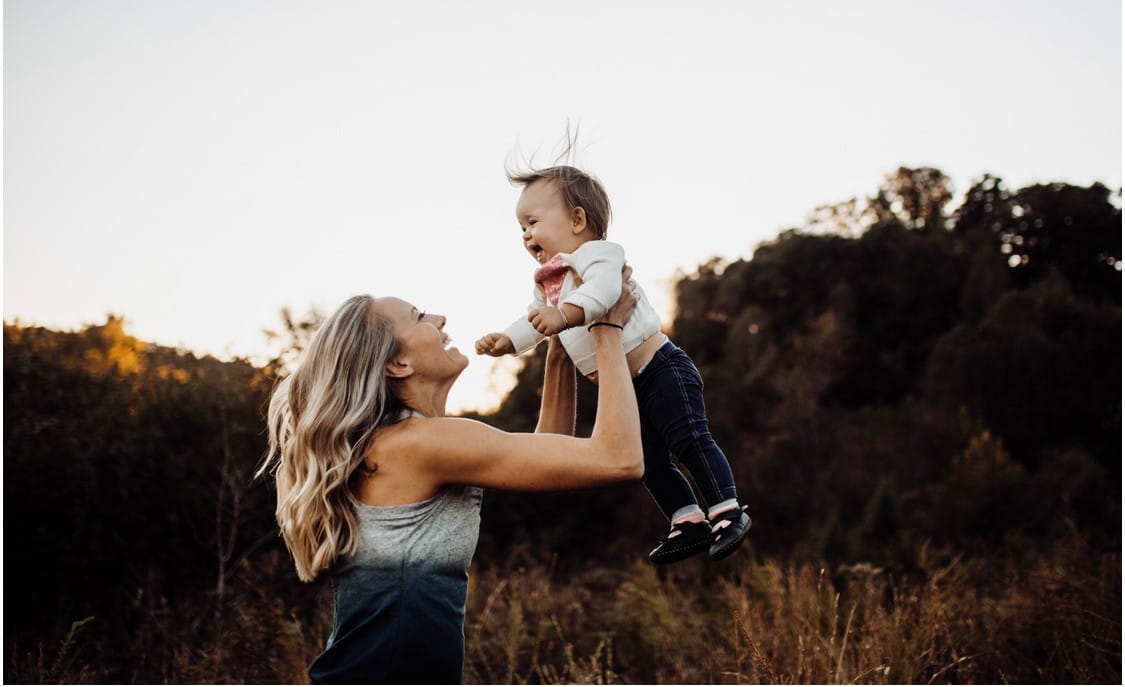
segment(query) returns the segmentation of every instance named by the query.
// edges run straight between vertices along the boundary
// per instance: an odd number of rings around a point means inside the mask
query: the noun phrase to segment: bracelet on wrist
[[[588,331],[592,330],[593,327],[600,326],[606,326],[616,328],[623,331],[624,327],[621,325],[609,322],[602,321],[598,321],[590,324],[587,328]]]
[[[559,312],[563,320],[564,324],[564,329],[568,329],[571,326],[568,321],[564,311],[561,306],[556,308]]]

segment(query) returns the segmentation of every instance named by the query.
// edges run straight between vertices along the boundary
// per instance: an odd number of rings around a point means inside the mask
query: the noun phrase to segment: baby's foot
[[[710,556],[712,560],[718,561],[732,554],[744,540],[751,525],[751,519],[746,513],[746,506],[725,510],[715,516],[711,528],[713,535],[713,542],[710,547]]]
[[[705,519],[698,522],[685,521],[673,525],[670,531],[649,554],[649,560],[655,564],[666,564],[679,561],[707,550],[713,537],[710,525]]]

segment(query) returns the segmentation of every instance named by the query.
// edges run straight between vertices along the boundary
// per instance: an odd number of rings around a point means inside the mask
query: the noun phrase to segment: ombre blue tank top
[[[481,488],[456,486],[443,489],[438,495],[418,503],[380,507],[358,504],[358,550],[333,569],[332,580],[335,605],[334,626],[323,653],[309,667],[312,683],[448,684],[461,682],[464,654],[464,620],[469,565],[477,544],[480,521]]]

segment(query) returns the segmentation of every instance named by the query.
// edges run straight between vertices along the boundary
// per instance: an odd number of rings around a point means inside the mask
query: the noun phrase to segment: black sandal
[[[655,564],[666,564],[676,562],[700,553],[708,549],[714,536],[709,523],[705,520],[700,522],[683,522],[673,525],[670,531],[649,554],[649,560]]]
[[[751,519],[746,513],[746,505],[723,512],[717,515],[712,525],[712,529],[714,541],[710,548],[710,556],[712,560],[718,561],[732,554],[743,542],[751,525]]]

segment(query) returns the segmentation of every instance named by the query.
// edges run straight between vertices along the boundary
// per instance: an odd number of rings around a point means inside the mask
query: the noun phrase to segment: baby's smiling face
[[[585,212],[580,208],[568,209],[554,182],[547,179],[539,179],[525,187],[517,204],[516,213],[521,229],[524,246],[539,264],[544,264],[559,252],[570,253],[591,237],[586,230]]]

